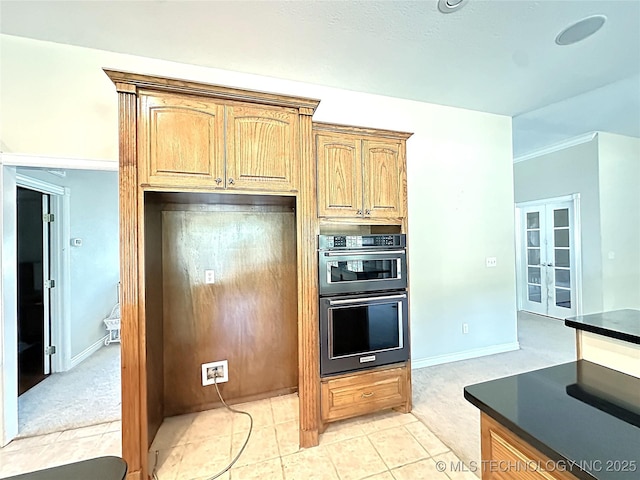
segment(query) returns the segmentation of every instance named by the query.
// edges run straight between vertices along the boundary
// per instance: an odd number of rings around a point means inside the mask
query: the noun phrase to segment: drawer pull
[[[374,394],[374,392],[371,392],[367,393],[362,393],[361,397],[364,398],[368,398],[373,396]]]

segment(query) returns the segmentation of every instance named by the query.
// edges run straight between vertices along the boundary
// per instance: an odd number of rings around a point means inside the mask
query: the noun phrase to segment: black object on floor
[[[22,474],[6,478],[5,480],[124,480],[127,472],[127,464],[122,458],[113,456],[105,456],[50,468],[29,473]]]

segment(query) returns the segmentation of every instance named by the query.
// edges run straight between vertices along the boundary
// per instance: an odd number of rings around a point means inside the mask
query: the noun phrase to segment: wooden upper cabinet
[[[378,140],[364,140],[363,145],[363,173],[364,191],[363,208],[365,216],[372,217],[405,217],[403,208],[405,187],[404,183],[406,178],[404,157],[401,143],[393,140],[388,141]]]
[[[298,171],[300,167],[299,126],[298,112],[295,108],[265,106],[235,102],[224,103],[204,97],[166,93],[149,92],[140,94],[139,150],[140,162],[140,183],[154,186],[181,187],[201,187],[214,189],[257,190],[268,192],[292,192],[298,189]]]
[[[362,214],[362,171],[361,140],[354,136],[329,134],[318,134],[316,138],[317,170],[318,200],[318,215],[322,217],[330,216],[343,217],[351,217]]]
[[[299,164],[298,114],[294,109],[274,108],[250,105],[232,105],[226,107],[227,122],[226,169],[226,188],[270,190],[275,191],[295,191],[298,187],[297,173]]]
[[[406,176],[405,143],[411,134],[314,122],[317,169],[318,217],[341,217],[359,219],[381,218],[390,219],[403,219],[406,215]]]
[[[216,186],[216,179],[220,180],[217,185],[221,186],[224,175],[224,107],[207,99],[191,96],[150,94],[141,94],[140,98],[139,135],[140,183],[163,186]]]

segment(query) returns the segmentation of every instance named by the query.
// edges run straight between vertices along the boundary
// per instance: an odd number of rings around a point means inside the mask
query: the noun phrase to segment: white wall
[[[322,99],[314,120],[416,132],[407,145],[410,230],[411,305],[414,366],[516,346],[513,192],[511,145],[511,121],[509,117],[263,77],[6,36],[2,36],[0,107],[3,113],[2,144],[7,151],[55,156],[117,160],[117,96],[114,87],[100,68],[105,67]],[[498,268],[485,269],[486,256],[498,256]],[[470,333],[462,336],[462,322],[469,323]]]
[[[600,218],[602,232],[603,298],[603,310],[613,310],[625,308],[633,308],[640,309],[640,139],[600,132],[598,139],[600,194]]]
[[[583,281],[583,313],[590,313],[602,311],[602,273],[600,227],[600,214],[598,170],[598,150],[597,139],[591,141],[514,164],[514,182],[515,199],[517,203],[563,196],[576,193],[580,194],[581,209],[580,213],[581,221],[582,273]]]
[[[70,312],[70,326],[71,358],[75,357],[105,336],[106,332],[103,319],[108,316],[117,300],[117,284],[119,280],[119,237],[118,200],[118,172],[104,172],[73,170],[67,170],[67,177],[61,178],[40,170],[17,168],[18,173],[70,189],[70,238],[81,238],[83,243],[81,247],[71,247],[67,239],[63,239],[64,247],[70,249],[70,280],[69,291],[71,299]]]

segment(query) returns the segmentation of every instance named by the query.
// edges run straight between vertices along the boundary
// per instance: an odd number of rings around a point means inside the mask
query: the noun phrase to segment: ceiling
[[[550,142],[596,129],[640,137],[640,0],[471,0],[459,11],[445,15],[437,10],[437,0],[403,1],[11,1],[0,1],[0,31],[6,34],[299,81],[514,116],[514,152],[518,154]],[[608,20],[600,31],[579,44],[561,47],[553,42],[560,30],[588,15],[603,14]]]

